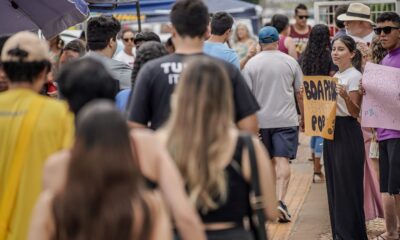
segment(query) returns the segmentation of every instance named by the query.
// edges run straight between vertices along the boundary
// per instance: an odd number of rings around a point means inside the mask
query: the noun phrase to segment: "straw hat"
[[[351,3],[348,8],[347,12],[338,16],[337,19],[341,21],[365,21],[370,23],[374,25],[375,24],[371,19],[370,21],[371,13],[370,8],[367,6],[361,3]]]

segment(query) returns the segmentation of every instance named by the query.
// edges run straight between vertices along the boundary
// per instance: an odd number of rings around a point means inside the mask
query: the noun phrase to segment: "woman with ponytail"
[[[324,139],[323,149],[330,216],[333,239],[350,239],[367,240],[364,211],[363,189],[364,169],[364,143],[360,123],[356,120],[359,116],[362,97],[359,93],[359,82],[362,77],[360,72],[362,56],[356,45],[355,41],[350,36],[343,36],[334,40],[331,55],[334,64],[338,66],[339,71],[333,76],[338,78],[337,90],[337,107],[335,123],[334,138],[333,140]]]

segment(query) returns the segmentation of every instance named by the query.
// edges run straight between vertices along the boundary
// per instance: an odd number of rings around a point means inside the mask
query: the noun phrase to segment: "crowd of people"
[[[386,231],[375,240],[399,240],[398,221],[400,214],[400,181],[397,176],[400,171],[400,130],[361,128],[360,115],[363,96],[369,94],[362,86],[363,71],[367,61],[400,69],[400,16],[393,12],[385,12],[372,22],[370,7],[360,3],[340,6],[335,11],[337,34],[330,37],[330,29],[325,24],[307,25],[308,9],[301,3],[294,10],[295,24],[290,26],[288,16],[277,14],[258,32],[256,41],[245,24],[235,24],[235,20],[228,12],[218,12],[211,15],[202,0],[178,0],[170,10],[171,38],[164,44],[154,32],[136,32],[124,27],[112,16],[98,16],[88,19],[86,37],[64,44],[59,36],[47,42],[31,32],[20,32],[0,40],[0,239],[12,240],[29,239],[168,239],[250,240],[255,238],[251,229],[252,208],[261,208],[267,221],[292,222],[292,217],[285,201],[291,176],[290,162],[296,159],[300,133],[304,130],[303,76],[332,76],[338,78],[334,140],[313,136],[310,141],[315,183],[326,182],[332,235],[334,240],[368,240],[365,221],[384,216]],[[379,141],[379,159],[370,157],[370,143]],[[117,55],[117,38],[122,38],[123,48]],[[254,196],[254,182],[258,182],[260,196]]]

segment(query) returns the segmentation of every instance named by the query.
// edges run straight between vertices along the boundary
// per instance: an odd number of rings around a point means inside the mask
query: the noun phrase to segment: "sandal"
[[[325,177],[323,173],[321,172],[314,172],[313,175],[313,183],[320,183],[325,182]],[[315,179],[318,178],[317,180]]]

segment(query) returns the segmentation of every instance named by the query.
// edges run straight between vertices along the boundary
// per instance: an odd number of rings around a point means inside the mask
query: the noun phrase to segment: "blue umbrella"
[[[89,10],[87,4],[84,0],[0,0],[0,35],[9,35],[20,31],[27,30],[33,31],[40,29],[45,37],[48,39],[55,36],[69,27],[84,21],[89,15]]]

